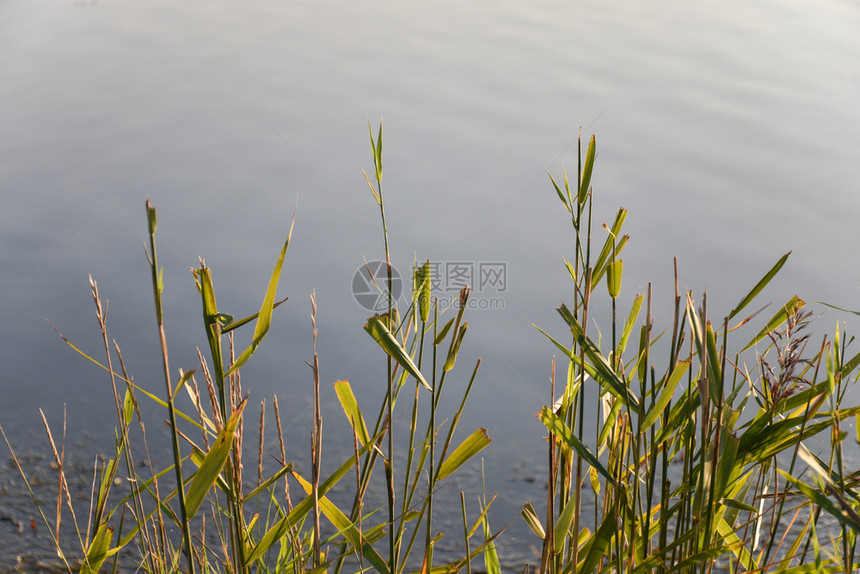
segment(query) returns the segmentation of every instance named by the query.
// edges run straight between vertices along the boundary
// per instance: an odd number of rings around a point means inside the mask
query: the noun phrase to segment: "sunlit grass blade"
[[[562,551],[566,542],[569,531],[574,521],[576,511],[578,506],[575,498],[568,499],[559,515],[553,528],[553,535],[554,551],[557,555]]]
[[[251,345],[239,356],[226,374],[228,376],[234,373],[248,361],[260,344],[270,328],[273,310],[283,262],[289,246],[295,222],[295,213],[294,213],[288,234],[272,273],[265,296],[256,321],[255,329]]]
[[[334,386],[337,396],[345,413],[353,428],[361,445],[367,445],[369,441],[369,437],[366,425],[355,397],[347,380],[337,381]]]
[[[293,463],[289,463],[283,466],[282,466],[272,475],[265,480],[257,487],[243,497],[241,501],[243,503],[250,501],[273,485],[274,483],[278,481],[286,474],[292,472],[293,468]]]
[[[432,389],[408,353],[389,330],[380,315],[376,315],[368,319],[364,328],[386,353],[390,356],[417,380],[428,390],[432,391]]]
[[[247,554],[249,563],[257,560],[280,540],[288,534],[291,528],[295,526],[308,515],[313,506],[313,499],[310,495],[297,504],[296,504],[290,512],[276,523],[272,525]],[[349,472],[355,465],[355,456],[348,459],[318,487],[319,496],[323,496]],[[359,451],[359,456],[368,450],[368,446],[364,446]]]
[[[659,396],[654,405],[650,407],[642,424],[641,431],[645,431],[651,427],[663,413],[663,411],[674,395],[678,384],[690,365],[690,361],[684,360],[678,362],[671,374],[664,384]]]
[[[320,496],[319,501],[320,509],[339,532],[347,538],[355,549],[373,566],[376,571],[382,574],[388,574],[389,570],[388,566],[369,541],[361,535],[355,524],[335,505],[326,496]],[[312,485],[297,473],[293,473],[293,475],[308,495],[312,494]]]
[[[454,367],[458,353],[468,327],[468,321],[462,325],[457,333],[453,344],[450,349],[445,363],[443,367],[443,371],[450,371]]]
[[[488,436],[486,428],[480,428],[475,431],[451,452],[448,456],[440,465],[437,472],[436,480],[440,481],[454,473],[459,468],[487,446],[493,440]]]
[[[416,292],[415,297],[417,301],[421,321],[425,323],[429,320],[429,316],[431,304],[431,286],[432,282],[430,261],[428,260],[420,267],[415,271],[415,288]]]
[[[434,346],[440,345],[447,335],[448,332],[454,323],[455,318],[451,318],[442,328],[434,338]]]
[[[221,327],[214,290],[214,286],[210,269],[204,265],[201,258],[201,267],[194,271],[195,281],[202,300],[204,326],[213,365],[215,383],[218,388],[222,414],[226,414],[223,357],[220,335]]]
[[[728,315],[728,320],[732,319],[746,307],[766,286],[780,270],[792,252],[785,253],[770,270],[736,306]]]
[[[551,174],[548,174],[554,188],[559,198],[568,212],[571,212],[571,208],[568,201],[569,191],[569,187],[567,183],[566,173],[565,175],[565,183],[566,193],[563,193],[559,186],[554,179]]]
[[[530,502],[525,502],[521,511],[521,515],[529,527],[536,536],[542,540],[545,539],[546,534],[543,527],[543,523],[537,514],[534,508]]]
[[[620,208],[617,212],[614,220],[612,226],[607,226],[609,233],[594,265],[594,271],[592,279],[592,285],[596,285],[602,278],[608,264],[613,256],[616,257],[622,252],[629,238],[621,235],[621,230],[628,213],[626,209]]]
[[[577,569],[578,572],[595,572],[598,564],[606,555],[613,537],[619,535],[616,517],[613,509],[607,513],[598,529],[591,538],[587,554]]]
[[[94,574],[98,573],[107,557],[114,532],[113,528],[109,527],[107,523],[102,523],[96,532],[87,550],[86,556],[81,567],[80,574]]]
[[[228,458],[233,445],[235,434],[244,409],[248,399],[244,399],[237,407],[220,433],[216,441],[206,455],[200,467],[194,475],[186,497],[186,508],[189,519],[195,516],[206,496],[220,474]]]
[[[592,135],[587,149],[585,162],[582,168],[582,176],[579,187],[578,200],[580,205],[584,204],[587,198],[592,176],[596,152],[596,139],[594,135]]]
[[[229,316],[221,315],[223,317],[229,317],[230,320],[222,326],[221,331],[223,335],[246,324],[258,318],[259,316],[259,312],[239,320],[233,320],[233,318]],[[277,308],[290,298],[286,297],[278,301],[273,304],[273,309]]]
[[[831,500],[820,491],[811,487],[799,479],[790,475],[782,469],[778,469],[781,476],[795,487],[807,498],[812,502],[827,512],[842,524],[857,533],[860,533],[860,517],[855,513],[850,513],[841,505]]]
[[[805,302],[796,295],[795,295],[779,310],[757,334],[740,352],[744,352],[766,337],[770,333],[774,331],[787,320],[788,316],[804,306]]]
[[[565,444],[574,449],[577,453],[603,476],[613,487],[616,483],[615,479],[593,453],[577,437],[559,416],[554,413],[549,407],[543,407],[538,416],[549,431]]]
[[[630,390],[625,382],[616,372],[606,357],[602,355],[597,347],[590,338],[586,337],[580,323],[563,303],[557,310],[569,326],[573,335],[578,341],[595,370],[588,373],[599,383],[632,407],[638,407],[640,401]]]
[[[492,532],[487,514],[489,505],[482,509],[481,520],[481,524],[483,525],[484,543],[486,549],[484,553],[484,562],[487,574],[501,574],[502,570],[494,541],[495,537]]]

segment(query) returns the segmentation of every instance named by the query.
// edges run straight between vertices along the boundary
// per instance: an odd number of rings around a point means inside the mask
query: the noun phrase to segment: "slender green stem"
[[[150,251],[153,290],[160,345],[164,379],[165,380],[170,429],[178,496],[182,526],[183,538],[189,573],[194,574],[195,568],[192,551],[190,527],[187,515],[179,442],[179,433],[176,421],[173,393],[170,374],[168,352],[164,328],[161,295],[162,287],[162,278],[158,263],[155,239],[156,225],[156,210],[147,199],[146,206],[149,225]]]

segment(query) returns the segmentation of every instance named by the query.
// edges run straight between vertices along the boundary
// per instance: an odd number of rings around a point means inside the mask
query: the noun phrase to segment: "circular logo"
[[[388,312],[388,287],[387,266],[384,261],[370,261],[358,268],[353,276],[352,285],[352,290],[355,300],[364,308],[375,313]],[[402,280],[396,269],[392,265],[392,274],[391,289],[392,300],[396,301],[402,293]]]

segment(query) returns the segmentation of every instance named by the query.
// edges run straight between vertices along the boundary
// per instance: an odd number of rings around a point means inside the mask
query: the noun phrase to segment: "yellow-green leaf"
[[[521,511],[521,515],[529,527],[536,536],[542,540],[545,539],[545,532],[542,523],[537,514],[534,508],[530,502],[526,502]]]
[[[480,451],[490,444],[492,439],[488,436],[486,428],[479,428],[468,437],[458,446],[454,450],[441,464],[437,472],[436,480],[440,481],[453,473]]]
[[[429,320],[429,316],[431,299],[431,269],[429,259],[419,268],[415,271],[415,289],[420,318],[424,324]]]
[[[577,451],[582,458],[602,475],[610,484],[615,485],[615,481],[603,465],[591,451],[580,441],[563,420],[548,407],[543,407],[538,416],[550,432],[551,432],[561,441]]]
[[[189,519],[196,514],[207,494],[219,476],[229,456],[232,447],[236,429],[240,420],[244,408],[247,403],[247,398],[235,410],[205,457],[200,467],[194,475],[186,497],[186,512]]]
[[[742,352],[747,350],[775,330],[787,320],[788,315],[793,313],[804,306],[805,302],[796,295],[795,295],[777,312],[759,332],[741,351]]]
[[[269,330],[279,281],[283,262],[289,246],[295,222],[295,214],[294,214],[288,234],[272,273],[265,296],[258,315],[251,345],[239,356],[226,374],[228,376],[236,372],[253,354]]]
[[[345,380],[335,382],[334,388],[343,409],[361,445],[366,445],[369,441],[369,437],[365,421],[362,415],[356,399],[353,393],[349,382]]]
[[[453,345],[450,349],[445,363],[443,367],[443,371],[449,371],[454,367],[461,344],[468,326],[468,321],[460,327]]]
[[[360,532],[344,513],[325,496],[319,496],[319,508],[337,529],[374,568],[378,573],[385,574],[389,573],[388,566],[384,560],[373,547],[369,540]],[[295,471],[293,475],[308,495],[312,495],[312,485]]]
[[[80,574],[95,574],[99,571],[105,560],[108,554],[114,531],[114,529],[103,522],[99,527],[90,544],[85,558],[80,570]]]
[[[579,190],[578,199],[580,205],[584,204],[588,194],[588,190],[590,186],[596,151],[596,139],[594,135],[592,135],[587,149],[585,162],[583,166],[582,177]]]
[[[623,267],[623,260],[616,260],[608,265],[607,270],[607,287],[611,298],[616,298],[620,295]]]
[[[690,360],[684,360],[677,363],[671,374],[664,384],[660,395],[653,407],[651,407],[642,423],[641,433],[651,427],[657,420],[674,395],[677,385],[690,365]]]
[[[384,351],[396,361],[408,372],[414,377],[427,389],[433,391],[413,361],[410,355],[400,344],[394,335],[389,331],[380,315],[376,315],[368,319],[364,329],[382,347]]]

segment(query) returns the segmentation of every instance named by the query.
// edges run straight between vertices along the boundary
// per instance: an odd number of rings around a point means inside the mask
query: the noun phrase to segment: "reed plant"
[[[277,258],[258,313],[238,320],[217,306],[212,272],[202,259],[192,274],[200,295],[206,351],[198,350],[195,370],[171,369],[162,303],[163,277],[156,247],[157,209],[146,201],[149,258],[164,392],[149,391],[128,373],[118,344],[110,336],[98,283],[90,281],[105,357],[99,360],[65,340],[77,352],[106,370],[117,416],[114,452],[96,466],[91,503],[85,513],[74,505],[65,476],[64,455],[46,421],[48,440],[59,472],[55,509],[40,509],[64,570],[86,573],[126,570],[151,572],[312,572],[451,573],[464,570],[497,573],[503,570],[488,512],[493,500],[483,493],[471,515],[462,492],[459,508],[438,508],[438,488],[463,466],[474,463],[491,441],[485,427],[460,432],[461,419],[482,362],[457,368],[468,325],[464,314],[471,291],[464,287],[449,319],[431,292],[431,265],[414,262],[411,297],[403,304],[395,299],[383,189],[383,136],[381,123],[376,134],[370,129],[373,169],[366,179],[380,213],[386,274],[378,288],[386,303],[384,312],[368,318],[363,328],[381,352],[383,399],[375,406],[361,405],[347,379],[332,383],[352,435],[337,440],[352,445],[352,454],[324,476],[321,386],[316,299],[310,295],[313,357],[308,361],[313,400],[309,474],[299,472],[285,444],[277,395],[270,415],[261,400],[258,429],[246,428],[250,398],[242,388],[241,369],[259,349],[281,303],[276,294],[293,231],[292,224]],[[735,343],[740,327],[753,323],[763,310],[747,311],[789,258],[787,253],[719,321],[713,321],[706,294],[681,293],[676,262],[672,327],[655,332],[650,285],[620,318],[616,307],[622,291],[625,210],[620,208],[611,224],[593,226],[596,143],[592,136],[584,153],[580,142],[576,181],[550,179],[573,227],[572,252],[566,266],[571,278],[570,302],[558,307],[564,336],[541,329],[562,357],[558,378],[553,357],[549,403],[538,415],[547,430],[547,499],[524,505],[521,515],[540,542],[540,560],[523,568],[549,574],[593,573],[853,572],[860,519],[859,471],[848,471],[843,445],[850,420],[860,423],[860,408],[843,406],[850,385],[856,380],[860,354],[849,355],[850,338],[841,328],[811,347],[807,302],[795,295],[766,318],[751,338]],[[142,399],[165,409],[171,449],[169,462],[151,455]],[[267,413],[277,427],[277,470],[264,477],[263,462]],[[442,397],[452,377],[466,383],[455,411],[442,413]],[[443,537],[462,536],[460,557],[440,561],[433,552]],[[460,513],[463,534],[434,532],[434,515]],[[611,324],[591,328],[596,297],[608,298]],[[235,332],[253,323],[249,346],[237,353]],[[71,520],[78,540],[60,540],[60,523]],[[822,452],[807,448],[808,440],[821,435],[827,448]],[[405,413],[409,425],[395,426],[398,413]],[[254,449],[246,439],[246,430],[259,437]],[[331,496],[335,487],[349,495]]]
[[[246,461],[252,451],[245,442],[248,396],[242,388],[240,369],[252,358],[267,335],[278,305],[277,291],[293,228],[292,223],[274,266],[259,312],[239,320],[217,306],[212,272],[202,259],[192,273],[201,298],[206,351],[199,351],[195,370],[171,370],[162,302],[163,276],[156,246],[157,212],[147,199],[148,261],[150,266],[164,390],[160,395],[137,384],[127,370],[118,344],[110,338],[103,303],[96,283],[91,277],[91,288],[104,347],[104,359],[100,361],[63,338],[69,346],[107,372],[118,418],[114,453],[97,466],[91,503],[86,514],[75,508],[64,473],[64,449],[56,446],[50,427],[44,422],[59,474],[55,514],[39,509],[54,541],[61,568],[86,574],[109,570],[135,570],[149,572],[315,572],[371,569],[388,574],[398,574],[417,566],[429,572],[455,572],[485,552],[488,564],[499,571],[486,514],[489,503],[483,498],[477,519],[469,523],[463,506],[466,554],[452,563],[434,564],[433,548],[443,536],[433,533],[433,495],[442,483],[491,443],[485,428],[478,428],[457,442],[454,436],[481,362],[459,374],[454,368],[468,325],[463,316],[470,290],[462,290],[456,315],[443,323],[443,312],[430,294],[430,263],[415,266],[412,298],[402,312],[393,297],[391,260],[382,191],[382,125],[376,138],[370,133],[375,177],[370,187],[381,214],[387,275],[387,311],[369,318],[364,328],[385,356],[385,394],[372,425],[366,421],[348,380],[334,382],[335,391],[352,430],[353,456],[341,462],[334,472],[323,477],[320,358],[317,352],[316,298],[311,296],[312,357],[313,421],[310,449],[310,476],[299,474],[285,447],[277,396],[272,399],[280,456],[275,473],[263,477],[266,406],[261,401],[256,466]],[[166,409],[171,449],[170,463],[152,456],[139,400],[145,398]],[[445,413],[446,425],[437,416],[446,379],[455,376],[469,381],[455,413]],[[367,496],[377,464],[382,463],[386,493],[384,509],[367,506]],[[327,494],[353,471],[356,477],[353,501],[343,510]],[[412,414],[406,442],[395,439],[393,424],[398,398]],[[233,333],[247,324],[255,325],[249,346],[237,354]],[[68,541],[59,539],[62,520],[73,521],[78,550],[69,550]],[[181,397],[191,408],[183,412],[178,405]],[[134,463],[142,458],[148,463],[142,467]],[[406,460],[401,469],[394,460]]]
[[[850,385],[856,381],[860,354],[848,356],[849,337],[841,330],[808,350],[810,312],[801,297],[793,296],[775,311],[749,341],[734,342],[735,331],[754,320],[762,310],[744,314],[788,259],[787,252],[730,311],[714,322],[706,293],[698,301],[692,292],[681,293],[675,260],[674,317],[670,328],[658,333],[654,329],[651,287],[636,296],[626,316],[618,318],[616,306],[622,287],[623,260],[618,258],[629,238],[621,233],[627,212],[620,208],[601,242],[594,238],[592,177],[597,145],[592,136],[583,158],[581,137],[576,182],[551,180],[573,229],[572,254],[566,265],[572,280],[571,300],[557,309],[570,338],[556,337],[541,329],[565,360],[558,385],[554,358],[552,368],[553,397],[558,386],[560,397],[538,414],[548,431],[548,488],[543,519],[530,502],[521,513],[542,544],[539,569],[541,573],[592,572],[852,572],[855,566],[856,536],[860,526],[857,472],[847,472],[843,450],[846,421],[859,416],[860,408],[841,406]],[[608,341],[589,329],[596,297],[607,297],[611,312]],[[804,442],[819,434],[828,439],[828,452],[812,452]],[[822,516],[834,517],[839,527],[823,527]],[[658,357],[656,343],[665,340]]]

